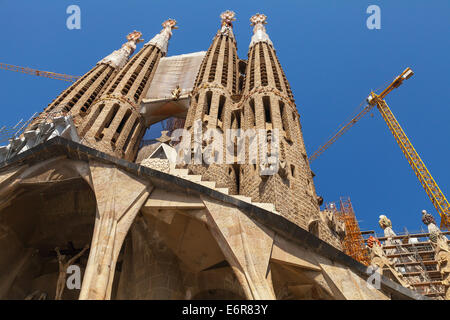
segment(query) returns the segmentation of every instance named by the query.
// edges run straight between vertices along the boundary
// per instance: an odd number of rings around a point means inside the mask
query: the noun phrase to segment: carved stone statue
[[[430,240],[433,244],[437,243],[438,239],[438,238],[442,238],[444,242],[445,241],[448,240],[446,236],[442,234],[441,230],[437,226],[434,217],[425,210],[422,210],[422,221],[428,228],[428,230],[430,234],[429,238]]]
[[[447,240],[442,237],[438,237],[436,242],[435,249],[435,259],[437,262],[438,269],[443,277],[442,284],[445,288],[445,300],[450,300],[450,249]]]
[[[437,262],[437,267],[441,274],[443,279],[442,284],[445,288],[445,299],[450,301],[450,249],[448,244],[448,240],[446,236],[442,234],[441,230],[437,226],[434,217],[425,210],[422,210],[422,222],[427,225],[429,233],[429,238],[435,251],[435,259]]]
[[[384,215],[380,215],[379,218],[379,223],[380,227],[384,230],[384,235],[389,238],[397,235],[395,233],[392,229],[392,224],[390,220]]]
[[[178,100],[181,94],[181,90],[178,84],[176,87],[176,88],[171,91],[172,97],[174,100]]]
[[[55,249],[57,256],[59,266],[59,270],[56,288],[55,300],[61,300],[61,299],[65,286],[67,272],[67,268],[71,265],[79,258],[84,254],[89,247],[89,245],[86,245],[80,252],[66,262],[66,256],[61,254],[58,246]]]

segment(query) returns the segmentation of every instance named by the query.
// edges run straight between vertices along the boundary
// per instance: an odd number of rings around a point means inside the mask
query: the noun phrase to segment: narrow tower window
[[[255,68],[254,69],[255,61],[255,51],[254,49],[251,53],[251,57],[250,68],[249,90],[251,90],[254,88]]]
[[[210,113],[212,98],[212,92],[210,91],[209,90],[206,94],[206,112],[205,112],[208,116]]]
[[[265,118],[265,122],[268,123],[272,123],[270,105],[270,97],[268,96],[264,96],[263,99],[263,103]]]
[[[221,94],[219,102],[218,115],[218,119],[219,121],[223,121],[223,111],[226,100],[226,98],[222,95]]]
[[[255,108],[255,104],[253,99],[252,98],[249,102],[250,107],[252,115],[251,113],[251,116],[252,124],[255,128],[256,126],[256,117]]]
[[[214,82],[216,70],[218,58],[221,46],[221,38],[218,38],[216,48],[214,52],[213,59],[211,65],[208,81],[210,82]]]
[[[268,85],[267,72],[265,60],[264,51],[262,43],[258,43],[259,49],[260,66],[260,70],[261,82],[262,86],[266,86]]]
[[[104,128],[109,128],[109,127],[114,119],[119,109],[119,104],[114,104],[108,116],[108,120],[107,120],[105,125]]]
[[[284,106],[285,106],[283,102],[281,101],[279,101],[279,105],[280,115],[282,122],[281,120],[282,124],[282,130],[285,131],[286,131],[286,126],[284,114]]]
[[[123,128],[125,125],[131,114],[131,110],[129,109],[128,109],[125,114],[122,120],[116,130],[116,131],[119,135],[123,129]]]
[[[229,41],[230,41],[227,37],[226,40],[224,53],[224,56],[222,70],[222,77],[221,82],[224,87],[228,86],[227,85],[228,71],[229,50]]]
[[[122,150],[125,152],[127,151],[129,144],[135,132],[136,128],[138,124],[138,120],[136,119],[133,124],[133,125],[125,142]]]

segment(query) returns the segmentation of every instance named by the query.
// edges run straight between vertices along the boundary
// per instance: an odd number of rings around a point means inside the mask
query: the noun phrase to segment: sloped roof
[[[150,125],[171,117],[185,117],[190,104],[189,95],[193,89],[196,77],[203,59],[206,54],[205,51],[204,51],[161,58],[148,91],[140,106],[140,112],[146,120],[146,124]],[[174,99],[172,92],[178,85],[181,91],[178,99]]]
[[[178,85],[181,90],[181,96],[188,94],[192,91],[196,77],[203,59],[206,54],[206,51],[191,53],[161,58],[157,68],[153,79],[145,98],[147,100],[158,100],[172,97],[171,91]]]

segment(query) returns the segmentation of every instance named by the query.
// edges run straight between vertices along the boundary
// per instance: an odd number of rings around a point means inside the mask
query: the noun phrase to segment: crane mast
[[[414,172],[441,218],[441,228],[448,228],[450,225],[450,204],[425,165],[387,104],[384,99],[392,90],[399,87],[403,82],[411,77],[415,73],[408,67],[385,89],[378,95],[372,92],[367,99],[368,105],[349,122],[345,125],[325,144],[316,151],[310,158],[310,162],[314,160],[341,136],[352,127],[355,123],[376,106],[383,118]]]
[[[428,196],[441,217],[441,228],[448,228],[450,224],[450,205],[445,196],[432,176],[397,120],[385,101],[381,99],[373,93],[371,93],[373,100],[390,130],[400,148]]]

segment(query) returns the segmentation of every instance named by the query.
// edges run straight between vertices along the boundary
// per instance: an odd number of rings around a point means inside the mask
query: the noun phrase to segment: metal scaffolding
[[[390,239],[395,240],[399,240],[397,245],[389,245],[383,244],[383,250],[388,258],[396,261],[395,267],[400,271],[405,279],[410,283],[413,288],[421,294],[427,296],[442,299],[445,295],[445,289],[442,283],[442,276],[437,267],[437,262],[435,259],[435,251],[431,243],[428,239],[430,233],[424,232],[410,233],[405,228],[405,232],[401,233]],[[375,231],[367,231],[362,233],[366,235],[372,234],[376,236]],[[376,238],[383,242],[389,239],[382,236]],[[449,236],[449,231],[442,233]]]
[[[341,197],[339,209],[337,208],[335,204],[327,204],[326,207],[329,210],[334,210],[336,218],[344,222],[346,230],[346,234],[342,242],[343,252],[350,256],[356,260],[367,266],[370,264],[370,257],[360,230],[358,222],[355,215],[353,207],[351,201],[349,197]]]

